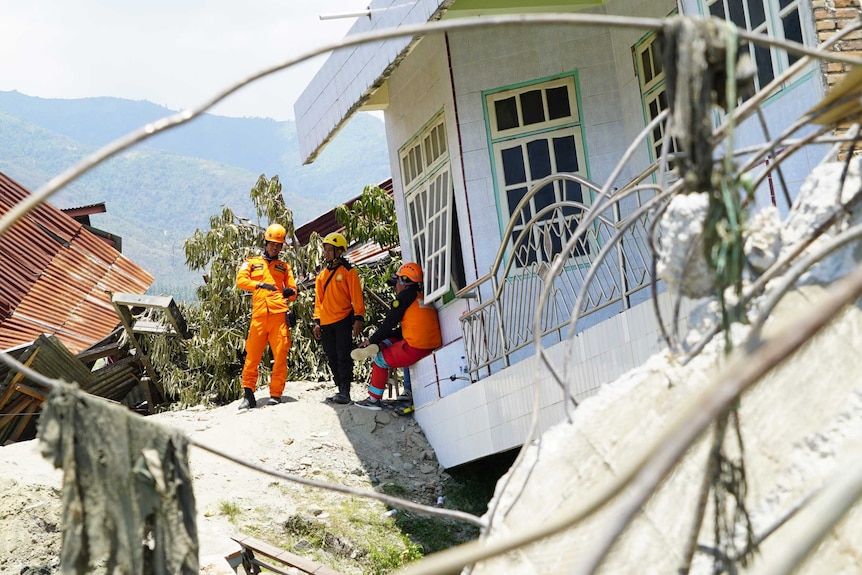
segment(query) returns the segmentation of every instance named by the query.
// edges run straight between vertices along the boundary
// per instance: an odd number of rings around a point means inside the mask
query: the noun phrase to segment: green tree
[[[368,185],[364,189],[360,197],[349,207],[344,204],[339,205],[336,209],[336,217],[339,223],[345,227],[346,235],[354,241],[361,242],[373,242],[385,249],[391,249],[399,245],[399,238],[395,215],[394,200],[386,191],[375,185]]]

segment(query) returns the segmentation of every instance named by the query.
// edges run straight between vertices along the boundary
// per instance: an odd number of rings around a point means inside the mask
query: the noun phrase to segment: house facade
[[[583,22],[475,26],[377,40],[334,52],[295,105],[303,161],[310,162],[353,114],[363,110],[383,110],[403,257],[420,262],[425,272],[425,298],[437,306],[445,345],[410,369],[417,418],[443,465],[449,467],[513,448],[573,413],[579,401],[661,349],[662,333],[653,309],[645,211],[667,177],[659,156],[672,145],[663,122],[651,124],[667,107],[667,91],[654,22],[675,15],[724,17],[743,29],[814,46],[825,40],[823,31],[839,31],[841,18],[859,16],[858,2],[848,0],[846,14],[832,2],[792,0],[656,0],[632,1],[374,0],[347,36],[469,18],[528,14],[584,16]],[[800,62],[798,74],[777,83],[761,106],[762,120],[752,117],[735,128],[734,147],[740,150],[774,139],[823,97],[829,83],[826,64]],[[754,194],[758,205],[775,205],[780,212],[827,149],[826,144],[807,146],[782,166],[780,178],[766,178]],[[753,80],[757,89],[766,88],[801,59],[781,49],[752,43],[743,46],[758,67]],[[583,230],[576,230],[592,204],[610,190],[624,191]],[[658,297],[662,316],[684,321],[687,309],[664,294]],[[778,148],[751,166],[754,175],[768,167]],[[716,127],[725,119],[716,111],[711,119]],[[574,309],[580,310],[577,325],[572,322]]]

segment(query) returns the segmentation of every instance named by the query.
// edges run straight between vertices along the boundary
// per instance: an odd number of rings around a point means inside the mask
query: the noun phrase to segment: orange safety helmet
[[[401,265],[396,274],[399,277],[405,278],[416,284],[420,284],[422,282],[423,276],[422,270],[418,263],[408,262]]]
[[[274,223],[269,226],[266,230],[264,234],[264,239],[268,242],[272,242],[284,244],[286,237],[286,231],[284,227],[279,224]]]
[[[329,244],[346,252],[348,247],[347,239],[341,234],[337,232],[332,232],[325,237],[322,241],[323,244]]]

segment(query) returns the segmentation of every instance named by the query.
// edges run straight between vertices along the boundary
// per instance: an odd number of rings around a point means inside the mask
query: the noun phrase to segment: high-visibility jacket
[[[320,325],[330,325],[342,320],[352,313],[356,318],[363,319],[366,312],[360,279],[357,270],[348,264],[341,263],[333,268],[326,266],[316,277],[315,286],[316,292],[313,320]]]
[[[407,308],[401,321],[402,338],[413,348],[424,349],[436,349],[442,345],[442,338],[437,311],[433,304],[425,304],[421,293],[412,304]]]
[[[369,338],[370,343],[379,343],[385,339],[393,338],[402,339],[415,349],[434,350],[442,345],[442,337],[437,312],[433,304],[425,304],[418,287],[411,287],[401,291],[397,295],[379,328]]]
[[[247,259],[239,269],[236,279],[236,288],[252,292],[252,318],[274,313],[286,313],[289,309],[289,301],[295,301],[297,286],[290,265],[286,262],[276,259],[269,260],[262,256],[255,256]],[[275,285],[276,291],[256,288],[259,283]],[[287,287],[294,289],[294,294],[286,299],[283,295],[282,290]]]

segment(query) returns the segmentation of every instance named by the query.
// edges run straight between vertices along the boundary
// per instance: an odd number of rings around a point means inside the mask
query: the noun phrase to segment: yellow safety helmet
[[[347,241],[343,235],[337,232],[334,232],[329,234],[323,239],[322,244],[329,244],[344,251],[347,251],[348,245]]]
[[[286,231],[284,227],[279,224],[272,224],[265,230],[264,237],[265,241],[279,243],[284,244],[286,237]]]
[[[411,282],[419,285],[422,282],[423,276],[422,270],[419,264],[412,262],[408,262],[401,265],[396,274],[400,278],[405,278]]]

